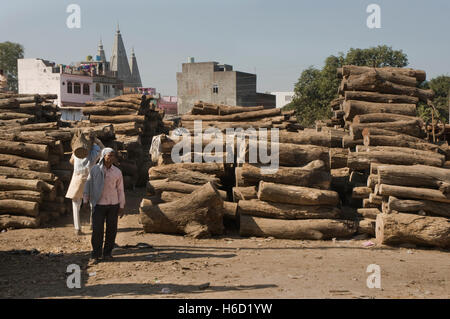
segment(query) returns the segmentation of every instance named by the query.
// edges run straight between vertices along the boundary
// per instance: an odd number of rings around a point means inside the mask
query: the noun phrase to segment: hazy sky
[[[302,70],[311,65],[321,67],[327,56],[347,51],[351,47],[365,48],[382,44],[386,44],[407,53],[411,67],[426,70],[429,79],[441,74],[450,74],[450,0],[369,0],[314,0],[310,1],[292,0],[132,0],[69,0],[0,0],[0,42],[9,41],[21,43],[25,48],[25,56],[29,58],[40,57],[59,63],[68,64],[82,60],[88,55],[95,55],[99,38],[102,37],[108,60],[111,54],[116,25],[118,21],[128,53],[134,45],[144,87],[155,87],[165,95],[177,95],[176,74],[189,56],[195,57],[196,61],[214,61],[233,65],[235,70],[258,73],[258,91],[291,91]],[[366,8],[371,2],[381,6],[381,29],[369,29],[366,25]],[[66,25],[68,14],[65,9],[72,3],[81,5],[81,29],[69,29]]]

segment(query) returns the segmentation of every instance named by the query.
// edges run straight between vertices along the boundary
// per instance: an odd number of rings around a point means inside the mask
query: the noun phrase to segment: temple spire
[[[111,59],[110,66],[111,71],[117,71],[117,77],[124,82],[124,86],[128,86],[131,80],[131,75],[130,66],[128,60],[127,55],[118,24],[117,25],[117,30],[113,47]]]
[[[131,78],[129,86],[134,87],[142,87],[142,83],[140,74],[137,61],[137,60],[135,55],[134,46],[131,51],[130,66],[131,74]]]

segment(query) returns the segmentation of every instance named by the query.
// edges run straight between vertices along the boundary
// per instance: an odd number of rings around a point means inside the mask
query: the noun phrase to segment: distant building
[[[257,93],[257,75],[238,71],[233,71],[233,66],[225,64],[221,65],[217,62],[205,62],[195,63],[192,58],[189,63],[182,63],[182,72],[177,73],[178,101],[178,114],[185,114],[191,110],[195,102],[200,100],[205,102],[235,106],[250,106],[263,105],[268,108],[276,106],[275,96],[268,94]]]
[[[276,107],[279,108],[280,108],[292,102],[293,98],[295,94],[294,92],[271,92],[271,94],[276,96]]]
[[[158,103],[159,108],[164,110],[166,115],[176,115],[178,114],[178,110],[177,105],[178,100],[176,96],[162,96]]]

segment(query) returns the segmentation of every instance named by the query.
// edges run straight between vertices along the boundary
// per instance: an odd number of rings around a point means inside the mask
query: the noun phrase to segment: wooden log
[[[445,203],[450,203],[450,195],[441,193],[443,192],[434,189],[422,188],[410,187],[391,185],[384,184],[380,184],[379,189],[379,193],[384,196],[392,196],[400,198],[409,199],[414,199],[427,200]]]
[[[214,186],[210,182],[201,187],[196,191],[174,202],[157,205],[151,205],[144,199],[141,204],[140,209],[140,221],[144,227],[144,231],[154,233],[185,234],[197,238],[208,237],[212,235],[219,235],[223,233],[223,201]]]
[[[358,215],[359,214],[363,216],[362,217],[369,219],[375,220],[378,214],[381,214],[381,211],[377,208],[361,208],[357,210]]]
[[[269,128],[273,128],[273,123],[269,120],[262,120],[260,121],[237,122],[233,122],[227,121],[228,122],[218,121],[202,121],[200,126],[202,133],[212,129],[219,130],[224,132],[228,129],[241,129],[245,130],[253,128],[254,129]],[[196,128],[194,121],[190,121],[182,120],[182,127],[191,131],[191,132],[195,132]]]
[[[39,204],[36,202],[27,201],[19,200],[6,199],[4,200],[0,200],[0,214],[5,215],[15,215],[24,216],[37,217],[39,214]]]
[[[367,181],[368,177],[365,173],[354,171],[353,170],[350,174],[349,178],[349,182],[355,186],[357,187],[365,185],[364,186],[368,185],[367,184]]]
[[[422,130],[423,122],[420,120],[411,120],[409,121],[401,121],[382,123],[372,123],[354,124],[350,125],[350,136],[354,139],[363,139],[363,130],[367,128],[370,129],[374,128],[388,130],[403,134],[421,138],[424,137],[424,131]]]
[[[182,121],[194,121],[198,120],[211,121],[234,122],[245,121],[245,120],[256,119],[281,115],[281,109],[273,108],[275,109],[258,110],[256,111],[244,112],[227,115],[218,116],[214,115],[183,115],[181,118]]]
[[[337,206],[340,202],[338,193],[330,190],[322,190],[305,187],[286,185],[265,182],[261,181],[259,185],[258,196],[258,200],[281,203],[303,205],[320,205]]]
[[[348,149],[340,148],[330,148],[329,152],[330,160],[330,168],[333,169],[337,169],[346,167],[349,150]]]
[[[38,218],[21,216],[1,215],[0,216],[0,230],[11,228],[17,228],[15,229],[26,228],[38,228],[40,225],[40,219]]]
[[[25,201],[41,203],[42,202],[43,194],[39,192],[35,191],[23,190],[15,190],[11,191],[1,191],[0,194],[0,200],[12,200]]]
[[[409,116],[413,117],[416,116],[416,104],[408,104],[386,103],[377,103],[362,101],[346,100],[343,105],[343,110],[345,111],[345,115],[344,119],[349,121],[353,120],[355,116],[359,115],[363,115],[373,113],[389,113]]]
[[[369,175],[367,179],[367,184],[365,185],[373,191],[378,183],[378,176],[376,175],[371,175],[373,174]]]
[[[0,176],[3,176],[8,178],[27,179],[31,180],[34,179],[41,180],[43,181],[52,183],[56,181],[56,177],[54,174],[50,173],[38,172],[29,170],[19,169],[14,167],[10,167],[0,166]]]
[[[436,152],[405,147],[391,146],[357,146],[356,149],[357,152],[399,152],[407,154],[417,155],[420,156],[429,157],[439,161],[443,164],[445,161],[445,155],[440,154]]]
[[[105,115],[109,116],[118,115],[137,115],[138,111],[134,109],[130,108],[105,106],[97,106],[93,107],[83,107],[82,112],[86,115]]]
[[[220,184],[220,180],[216,177],[212,175],[209,175],[194,171],[189,170],[178,166],[172,166],[168,168],[165,166],[158,166],[150,168],[149,173],[149,177],[151,180],[158,179],[166,179],[169,181],[176,181],[196,185],[202,185],[210,182],[216,185],[216,186]]]
[[[316,160],[320,160],[324,162],[326,167],[330,168],[330,163],[329,152],[328,148],[318,146],[310,145],[301,145],[285,143],[275,143],[270,143],[271,156],[279,159],[279,165],[282,166],[293,167],[297,167],[306,165],[311,162]],[[247,154],[246,158],[248,158],[248,147],[247,150]],[[277,153],[276,148],[279,148]]]
[[[368,218],[363,218],[358,221],[358,228],[357,233],[360,234],[366,234],[371,236],[375,236],[375,232],[376,224],[375,220]]]
[[[439,148],[437,145],[425,142],[426,141],[416,142],[410,141],[403,139],[399,136],[394,136],[374,135],[366,134],[363,139],[365,146],[393,146],[410,148],[419,150],[423,150],[437,152]],[[364,131],[363,134],[364,136]]]
[[[352,193],[352,197],[355,198],[359,198],[363,199],[365,198],[369,198],[369,196],[372,191],[372,189],[368,187],[354,187]]]
[[[360,75],[353,76],[349,76],[349,78],[343,81],[341,88],[345,91],[367,91],[383,93],[403,95],[408,95],[418,97],[422,101],[432,100],[434,96],[434,92],[431,90],[427,90],[409,86],[393,83],[393,82],[384,80],[380,75],[375,72],[367,72]]]
[[[450,170],[443,168],[439,168],[421,165],[408,166],[394,165],[381,165],[377,167],[378,179],[378,184],[385,184],[403,186],[421,187],[438,189],[446,184],[450,184]]]
[[[111,124],[119,123],[136,122],[140,123],[144,123],[145,121],[145,116],[137,115],[123,115],[109,116],[91,115],[89,119],[92,123],[113,123]]]
[[[1,113],[0,114],[0,120],[11,120],[22,119],[26,119],[28,120],[34,118],[34,116],[32,115],[25,114],[21,113],[3,112]]]
[[[0,166],[14,167],[22,169],[33,170],[40,172],[50,172],[50,166],[49,162],[30,159],[18,156],[6,154],[0,154]]]
[[[46,137],[45,132],[33,132],[31,135],[30,132],[16,133],[12,133],[4,132],[0,131],[0,139],[3,140],[22,142],[34,144],[54,145],[56,139],[52,137],[48,136],[47,135]],[[37,133],[43,133],[45,134],[35,134]]]
[[[223,204],[223,217],[231,220],[236,220],[238,211],[238,204],[233,202],[224,201]]]
[[[411,214],[398,213],[396,214],[381,214],[377,216],[376,225],[376,238],[379,243],[386,244],[396,244],[409,243],[427,246],[434,246],[444,248],[450,247],[450,222],[448,218],[422,216]]]
[[[339,208],[327,206],[302,206],[289,204],[275,203],[270,203],[254,199],[252,200],[240,200],[238,203],[238,210],[239,214],[260,217],[279,219],[288,219],[292,220],[299,219],[332,219],[340,217],[341,211]]]
[[[279,143],[286,143],[304,145],[313,145],[327,147],[341,147],[342,143],[342,136],[328,132],[303,131],[303,132],[291,132],[279,131]]]
[[[363,199],[363,203],[362,207],[365,208],[380,208],[380,205],[375,203],[373,203],[370,201],[370,197],[369,195],[369,199]]]
[[[342,147],[345,149],[352,149],[356,147],[358,145],[363,145],[364,143],[364,142],[362,138],[354,140],[353,137],[349,136],[344,136],[342,140]]]
[[[37,180],[14,179],[12,178],[0,178],[0,190],[2,191],[23,190],[28,190],[40,192],[43,190],[44,186],[44,182]]]
[[[266,174],[260,167],[246,163],[243,164],[241,174],[245,184],[256,184],[260,181],[300,186],[305,186],[322,189],[330,189],[331,176],[323,161],[316,160],[303,167],[280,167],[272,174]]]
[[[399,199],[395,197],[390,196],[388,200],[387,207],[387,212],[398,211],[396,212],[415,213],[421,211],[423,211],[428,214],[445,217],[450,217],[450,204],[424,200],[415,200]]]
[[[33,159],[42,160],[44,161],[48,159],[49,150],[48,146],[44,145],[32,144],[28,144],[21,142],[14,142],[10,141],[0,140],[0,153],[4,154],[17,155]]]
[[[180,163],[176,164],[172,164],[166,165],[160,168],[159,171],[161,172],[165,170],[169,171],[175,169],[179,168],[178,167],[189,170],[199,172],[204,174],[213,175],[217,177],[223,177],[225,174],[225,167],[223,163]]]
[[[371,162],[375,162],[387,164],[402,165],[414,165],[418,164],[432,166],[440,167],[444,164],[441,160],[434,158],[430,158],[422,155],[410,154],[402,152],[392,152],[377,151],[373,152],[353,152],[349,153],[347,165],[350,169],[357,170],[366,170],[370,169]]]
[[[369,201],[373,204],[377,204],[375,205],[381,206],[383,201],[383,197],[379,195],[374,194],[376,193],[371,193],[369,196]]]
[[[238,202],[241,200],[246,200],[257,199],[257,191],[255,186],[251,186],[247,187],[233,187],[232,191],[233,193],[233,200],[234,202]]]
[[[195,185],[187,184],[182,182],[174,181],[170,182],[167,178],[162,180],[149,180],[147,187],[147,191],[151,194],[155,194],[166,191],[171,192],[175,192],[189,194],[202,187],[199,185]]]
[[[418,71],[414,70],[408,73],[398,68],[375,68],[360,66],[343,66],[343,75],[347,77],[358,75],[362,75],[366,73],[374,72],[378,75],[380,79],[407,86],[415,87],[425,79],[425,71]],[[413,72],[424,72],[419,75],[422,81],[418,81],[416,77],[411,74],[418,74]]]
[[[420,100],[416,97],[404,95],[400,95],[386,94],[374,92],[354,91],[345,91],[345,100],[357,100],[378,103],[388,103],[411,104],[417,104]]]
[[[296,220],[285,220],[268,218],[264,218],[245,215],[240,215],[240,235],[246,237],[254,236],[261,237],[273,237],[281,239],[310,240],[325,240],[333,238],[346,238],[356,233],[357,229],[356,223],[352,221],[334,220],[330,219]]]
[[[1,98],[0,101],[0,109],[14,109],[19,108],[19,103],[16,99],[12,98]]]
[[[50,122],[46,123],[39,123],[33,124],[23,125],[20,127],[20,131],[24,132],[27,131],[42,131],[57,130],[59,127],[57,122]]]
[[[353,123],[357,124],[366,123],[374,123],[386,122],[405,121],[414,120],[418,119],[414,116],[410,116],[397,114],[387,113],[370,113],[366,114],[356,115],[353,119]]]
[[[113,124],[115,134],[126,135],[135,135],[142,134],[144,128],[142,124],[135,122],[126,122],[128,123],[123,123]]]

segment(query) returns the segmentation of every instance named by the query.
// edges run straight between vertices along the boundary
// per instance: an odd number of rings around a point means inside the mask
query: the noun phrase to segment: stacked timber
[[[88,102],[83,109],[83,113],[90,118],[86,123],[77,123],[76,127],[85,126],[91,126],[95,127],[109,125],[113,126],[115,137],[111,139],[104,139],[100,138],[105,145],[113,148],[119,153],[119,161],[118,165],[124,176],[125,188],[133,188],[136,186],[145,186],[150,165],[147,156],[153,137],[165,131],[165,125],[163,122],[164,112],[156,107],[156,100],[151,96],[135,94],[130,94],[117,97],[101,102]]]
[[[373,171],[376,175],[374,194],[380,199],[382,210],[376,216],[376,236],[379,243],[386,244],[399,244],[408,243],[426,246],[434,246],[442,248],[450,248],[450,170],[434,166],[416,165],[411,166],[395,165],[380,165],[373,166]]]
[[[26,121],[6,122],[2,121],[15,121],[11,116],[6,120],[2,120],[0,128],[0,229],[13,228],[35,228],[66,213],[67,205],[64,198],[66,185],[64,179],[59,177],[57,167],[64,159],[64,152],[72,137],[72,133],[60,128],[59,122],[45,122],[49,120],[58,119],[56,112],[45,110],[42,103],[51,104],[50,100],[57,96],[17,96],[10,95],[0,100],[2,114],[11,114],[8,112],[3,113],[3,110],[14,110],[19,114],[26,114],[30,116]]]

